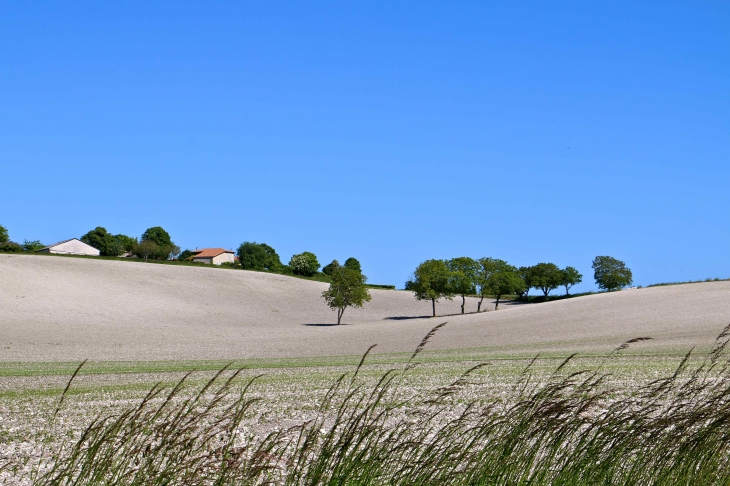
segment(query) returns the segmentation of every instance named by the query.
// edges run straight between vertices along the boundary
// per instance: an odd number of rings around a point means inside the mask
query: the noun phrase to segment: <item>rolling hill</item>
[[[363,309],[347,309],[342,326],[330,326],[337,321],[320,296],[327,284],[272,274],[245,271],[49,256],[2,254],[0,258],[0,361],[142,360],[237,359],[259,357],[293,357],[359,354],[375,343],[379,352],[411,352],[426,332],[441,321],[450,323],[428,345],[433,349],[481,349],[485,355],[530,355],[539,352],[606,352],[627,339],[648,335],[655,339],[639,347],[648,352],[686,351],[693,345],[708,346],[730,320],[730,281],[629,290],[538,304],[507,304],[495,312],[429,318],[430,302],[417,302],[409,291],[371,290],[373,300]],[[439,314],[458,314],[459,301],[438,303]],[[468,299],[467,311],[476,311],[476,299]]]

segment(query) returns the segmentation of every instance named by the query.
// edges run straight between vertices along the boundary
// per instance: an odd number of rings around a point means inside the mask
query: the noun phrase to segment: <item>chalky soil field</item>
[[[170,477],[170,484],[342,483],[359,477],[363,484],[419,484],[454,483],[513,484],[528,480],[538,484],[645,481],[651,476],[664,484],[691,477],[709,485],[727,480],[727,419],[725,353],[716,339],[730,321],[730,282],[718,282],[632,290],[540,304],[508,305],[496,312],[460,315],[458,302],[438,303],[439,318],[427,318],[431,306],[402,291],[372,290],[373,301],[362,310],[347,310],[343,326],[331,326],[334,316],[319,298],[325,284],[264,273],[45,256],[0,255],[0,456],[5,484],[98,484],[100,480],[133,485],[140,477]],[[694,455],[682,455],[682,436],[692,441]],[[447,322],[421,347],[423,337],[441,322]],[[86,363],[63,394],[74,369],[86,358]],[[691,347],[695,350],[675,377],[675,372]],[[162,388],[139,407],[156,383]],[[618,350],[622,342],[650,336]],[[477,309],[474,299],[467,301],[467,311]],[[89,428],[97,416],[107,420]],[[205,388],[225,365],[228,369]],[[364,352],[376,345],[359,367]],[[651,464],[652,476],[640,475]]]

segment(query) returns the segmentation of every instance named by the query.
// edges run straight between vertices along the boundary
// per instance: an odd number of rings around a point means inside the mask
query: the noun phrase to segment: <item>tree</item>
[[[22,248],[24,252],[34,252],[41,249],[45,247],[45,245],[38,240],[28,241],[30,240],[24,240],[24,243],[22,244]]]
[[[549,292],[559,287],[562,283],[562,273],[558,266],[552,263],[540,263],[532,267],[531,273],[532,281],[532,286],[543,291],[546,300],[547,300]]]
[[[312,276],[316,274],[320,266],[316,256],[310,252],[303,252],[303,253],[292,256],[289,265],[294,274],[305,276]]]
[[[567,266],[566,268],[561,271],[562,275],[561,286],[564,286],[566,289],[566,295],[569,295],[569,289],[573,286],[578,284],[582,282],[582,275],[578,270],[571,266]]]
[[[609,291],[621,289],[632,284],[632,273],[630,269],[626,267],[624,262],[609,256],[596,256],[592,263],[592,267],[594,270],[594,277],[598,287]]]
[[[111,234],[103,227],[96,227],[95,229],[88,232],[80,238],[81,241],[99,250],[102,256],[119,256],[124,251],[121,243],[118,238]]]
[[[414,295],[417,300],[431,300],[432,304],[433,316],[436,317],[436,302],[442,298],[450,300],[454,297],[449,285],[450,270],[444,260],[431,259],[421,263],[415,270],[412,280],[406,282],[406,289],[414,291]]]
[[[450,271],[449,286],[452,292],[462,297],[461,312],[463,315],[465,312],[465,295],[476,294],[476,283],[477,263],[474,259],[467,257],[458,257],[448,261],[447,265]]]
[[[149,228],[145,231],[140,239],[140,245],[145,241],[150,241],[156,245],[157,249],[154,253],[148,255],[148,257],[160,259],[168,259],[173,250],[175,245],[172,241],[169,233],[162,228],[163,227],[155,227]],[[148,248],[153,248],[149,245],[147,245]]]
[[[19,244],[15,242],[11,241],[7,241],[0,244],[0,252],[18,253],[23,251],[23,247]]]
[[[169,250],[169,259],[171,260],[175,260],[181,252],[181,250],[179,246],[173,244],[172,246],[168,248]]]
[[[141,241],[148,240],[153,242],[161,247],[166,246],[170,246],[173,244],[170,236],[168,232],[161,227],[150,227],[145,231],[140,239]]]
[[[522,290],[522,294],[524,294],[526,302],[530,300],[528,298],[529,296],[529,291],[533,286],[533,282],[532,271],[533,267],[521,266],[523,267],[519,267],[518,271],[524,283],[524,286]]]
[[[524,287],[524,282],[518,273],[517,268],[504,262],[504,265],[500,265],[496,271],[492,275],[488,284],[491,294],[495,296],[496,300],[495,305],[495,310],[498,309],[499,302],[502,296],[511,294]]]
[[[332,269],[330,288],[321,294],[329,307],[337,311],[337,323],[339,326],[346,307],[363,307],[364,302],[370,301],[371,297],[365,285],[367,278],[359,272],[344,266],[338,266]]]
[[[126,235],[119,234],[114,236],[124,253],[125,252],[134,253],[136,247],[138,243],[137,239]]]
[[[237,253],[242,269],[251,270],[278,272],[282,265],[279,256],[272,247],[264,243],[248,242],[243,242],[238,249]]]
[[[141,240],[135,249],[135,254],[139,257],[143,258],[146,262],[149,258],[160,254],[160,247],[156,243],[151,240]]]
[[[495,268],[495,263],[499,260],[485,257],[477,260],[476,275],[476,279],[475,281],[478,288],[478,292],[481,297],[478,303],[477,312],[480,312],[483,301],[486,296],[491,295],[488,286],[489,279]]]
[[[497,310],[499,302],[502,296],[512,294],[524,288],[524,283],[516,267],[510,265],[504,260],[489,258],[483,258],[478,260],[477,282],[479,287],[481,298],[478,304],[478,312],[480,311],[481,305],[485,296],[492,295],[496,298],[495,310]]]
[[[333,261],[322,268],[322,272],[326,275],[331,276],[333,269],[334,269],[340,266],[339,262],[335,259],[333,259]]]
[[[350,257],[345,261],[344,266],[361,273],[362,271],[360,262],[355,258],[354,257]]]
[[[0,245],[9,241],[9,236],[8,231],[4,226],[0,225]]]

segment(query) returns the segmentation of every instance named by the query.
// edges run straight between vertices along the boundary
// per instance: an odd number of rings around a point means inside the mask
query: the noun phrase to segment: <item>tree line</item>
[[[541,263],[531,266],[516,267],[503,260],[489,257],[475,259],[468,257],[459,257],[448,260],[433,259],[422,262],[415,270],[411,279],[405,283],[405,288],[414,292],[415,298],[419,300],[430,300],[432,304],[432,315],[436,317],[436,303],[442,298],[450,300],[457,296],[461,297],[461,314],[465,313],[466,297],[473,295],[481,297],[477,303],[477,312],[481,312],[481,308],[485,297],[496,298],[495,311],[504,296],[513,295],[528,301],[530,289],[537,289],[543,292],[545,301],[553,290],[564,286],[567,297],[572,287],[582,282],[583,276],[576,268],[569,266],[562,269],[553,263]],[[610,291],[623,288],[632,284],[632,274],[623,261],[607,256],[598,256],[593,261],[594,277],[599,288]]]

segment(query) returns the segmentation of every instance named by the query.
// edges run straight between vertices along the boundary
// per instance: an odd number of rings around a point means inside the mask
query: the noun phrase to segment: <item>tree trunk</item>
[[[341,317],[343,316],[344,312],[345,309],[343,307],[342,309],[338,309],[338,314],[337,325],[340,325],[341,321]]]
[[[478,302],[478,306],[477,313],[479,313],[481,308],[482,303],[484,299],[484,295],[482,295],[480,301]]]
[[[569,296],[569,287],[568,285],[564,286],[566,287],[566,296]]]
[[[498,308],[499,301],[501,296],[497,295],[495,306],[495,310],[499,309]]]
[[[465,295],[462,295],[462,301],[461,310],[461,314],[464,314],[465,312]]]
[[[433,313],[433,317],[436,317],[435,300],[436,299],[432,299],[432,305]]]

